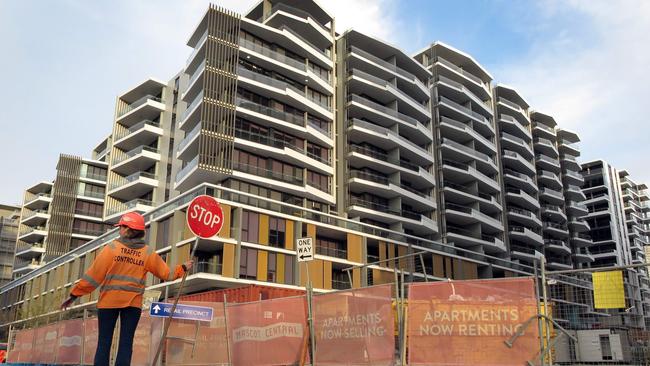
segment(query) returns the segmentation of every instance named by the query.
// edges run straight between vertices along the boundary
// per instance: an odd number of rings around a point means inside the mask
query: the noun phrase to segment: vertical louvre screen
[[[81,166],[82,162],[80,157],[61,154],[57,167],[57,176],[52,190],[53,196],[52,200],[45,257],[46,261],[64,254],[69,251],[76,200],[77,191]]]
[[[236,71],[239,51],[238,44],[240,25],[240,17],[236,14],[215,6],[211,6],[208,16],[208,37],[206,45],[206,69],[204,75],[204,100],[201,111],[201,118],[202,128],[199,143],[199,166],[203,169],[228,174],[232,173],[232,165],[234,142],[235,104],[237,81]]]

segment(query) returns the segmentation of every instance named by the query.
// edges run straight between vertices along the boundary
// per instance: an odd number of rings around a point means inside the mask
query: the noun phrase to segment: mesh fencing
[[[165,342],[162,362],[166,365],[302,365],[309,364],[322,365],[650,365],[650,333],[646,329],[648,280],[644,269],[616,268],[610,271],[592,273],[588,270],[562,274],[550,272],[537,276],[483,280],[437,280],[416,275],[414,267],[400,269],[399,260],[391,267],[381,267],[379,271],[388,273],[386,283],[362,288],[234,304],[215,302],[181,302],[186,305],[212,307],[214,316],[210,323],[173,319]],[[9,341],[9,363],[32,364],[92,365],[97,341],[97,318],[92,315],[81,318],[56,321],[30,329],[12,330]],[[165,318],[151,318],[144,312],[135,337],[134,365],[150,365],[161,338]],[[357,271],[377,270],[371,267]]]

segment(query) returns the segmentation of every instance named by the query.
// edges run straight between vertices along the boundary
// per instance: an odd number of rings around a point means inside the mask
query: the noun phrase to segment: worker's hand
[[[183,267],[186,272],[190,270],[191,270],[192,267],[194,262],[193,260],[189,260],[183,263]]]
[[[62,309],[60,310],[65,310],[72,305],[72,304],[76,299],[76,297],[71,295],[71,296],[62,303],[60,308]]]

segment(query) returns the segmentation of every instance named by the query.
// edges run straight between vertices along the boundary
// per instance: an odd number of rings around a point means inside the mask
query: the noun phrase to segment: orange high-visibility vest
[[[158,254],[154,252],[152,248],[147,245],[137,249],[130,248],[116,240],[105,246],[101,251],[88,270],[73,288],[71,294],[78,297],[88,294],[99,287],[100,293],[97,308],[109,308],[142,307],[146,273],[150,272],[165,282],[177,279],[183,276],[184,272],[181,265],[176,266],[175,270],[172,274],[170,269]]]

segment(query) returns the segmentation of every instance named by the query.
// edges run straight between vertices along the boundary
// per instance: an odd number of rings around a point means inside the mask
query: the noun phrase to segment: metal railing
[[[118,117],[120,117],[128,113],[144,104],[149,100],[152,100],[157,102],[162,103],[162,99],[154,96],[152,95],[147,95],[140,98],[134,102],[129,104],[123,108],[123,109],[118,112]]]
[[[410,80],[414,82],[419,81],[414,75],[404,70],[398,66],[390,63],[359,48],[351,45],[348,49],[348,52],[352,52],[358,54],[363,57],[389,70],[393,71]]]
[[[182,116],[181,121],[184,121],[198,104],[203,101],[204,93],[202,90],[195,98],[187,107]]]
[[[470,79],[483,87],[484,87],[484,84],[482,80],[478,77],[467,71],[447,60],[439,56],[437,56],[434,62],[438,62],[454,70]]]
[[[316,254],[332,257],[344,259],[347,259],[347,250],[343,249],[327,247],[316,245]]]
[[[491,128],[492,127],[486,117],[458,103],[457,103],[450,99],[443,96],[439,96],[440,102],[447,104],[456,109],[457,109],[463,113],[468,115]]]
[[[461,144],[448,138],[442,138],[442,145],[448,144],[446,145],[456,148],[469,154],[479,159],[490,163],[494,163],[493,159],[486,154],[483,153]]]
[[[157,180],[157,176],[154,174],[146,172],[137,172],[130,175],[124,178],[111,183],[109,190],[112,190],[116,188],[121,187],[137,180],[140,178],[146,178],[150,179]]]
[[[138,205],[148,206],[153,207],[154,205],[153,201],[143,199],[136,199],[123,203],[119,204],[106,210],[108,216],[112,215],[119,212],[124,212],[133,209]]]
[[[372,173],[354,169],[351,169],[349,175],[350,178],[357,178],[367,180],[374,182],[379,183],[383,185],[388,185],[389,181],[387,177],[382,175]]]
[[[194,168],[198,166],[199,157],[198,155],[194,158],[188,163],[182,169],[178,171],[175,177],[175,182],[178,183],[183,178]]]
[[[237,106],[254,112],[262,114],[303,127],[305,126],[305,120],[304,115],[299,115],[285,112],[266,106],[241,98],[237,98]]]
[[[144,120],[136,124],[117,133],[116,132],[115,139],[116,141],[121,139],[141,129],[146,125],[148,125],[154,127],[160,127],[160,123],[149,120]]]
[[[146,151],[154,153],[160,153],[160,151],[156,148],[148,146],[141,146],[122,154],[119,155],[114,158],[113,162],[115,165],[120,163],[126,160],[142,153]]]
[[[305,72],[307,71],[305,60],[301,62],[262,45],[252,42],[246,39],[239,37],[239,43],[240,47],[246,48],[250,50],[268,57],[287,65],[298,69]]]
[[[288,183],[298,185],[304,185],[304,180],[302,175],[298,176],[291,175],[278,172],[261,167],[233,161],[233,169],[238,170],[242,172],[255,175],[261,177],[275,179]]]
[[[374,102],[360,96],[351,93],[348,97],[348,102],[355,102],[389,115],[396,118],[401,121],[411,125],[416,126],[421,123],[416,119],[412,117],[406,115],[395,110]]]

